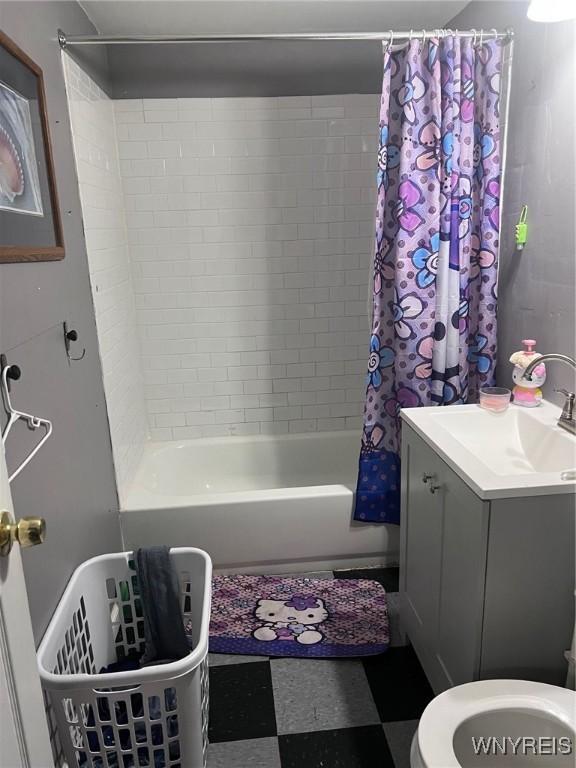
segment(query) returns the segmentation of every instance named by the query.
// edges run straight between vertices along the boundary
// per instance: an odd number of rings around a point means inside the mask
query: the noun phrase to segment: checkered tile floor
[[[305,575],[321,578],[368,578],[380,581],[387,590],[391,628],[391,646],[385,654],[357,660],[317,660],[215,655],[210,655],[210,742],[208,768],[409,768],[409,747],[419,717],[433,694],[412,648],[400,644],[397,617],[398,570],[394,568],[328,572]]]

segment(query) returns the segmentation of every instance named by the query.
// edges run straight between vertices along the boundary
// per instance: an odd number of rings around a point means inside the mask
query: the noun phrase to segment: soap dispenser
[[[514,404],[526,407],[534,407],[540,405],[542,398],[542,392],[541,387],[544,383],[546,378],[546,369],[543,363],[536,366],[531,375],[530,380],[524,378],[524,372],[526,368],[534,359],[538,354],[535,350],[536,341],[532,339],[526,339],[521,341],[525,349],[512,353],[510,361],[514,366],[512,377],[515,385],[513,389]]]

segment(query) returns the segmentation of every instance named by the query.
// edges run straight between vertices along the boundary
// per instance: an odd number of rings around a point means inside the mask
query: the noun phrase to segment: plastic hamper
[[[150,666],[133,671],[99,674],[99,670],[135,651],[140,652],[144,645],[144,629],[137,577],[131,553],[110,554],[90,559],[76,569],[62,597],[38,650],[39,673],[48,699],[49,715],[55,725],[60,763],[64,759],[70,768],[203,768],[206,759],[208,719],[208,678],[207,659],[211,588],[211,560],[205,552],[194,548],[171,549],[171,558],[180,580],[184,621],[191,623],[193,643],[191,652],[184,658],[168,664]]]

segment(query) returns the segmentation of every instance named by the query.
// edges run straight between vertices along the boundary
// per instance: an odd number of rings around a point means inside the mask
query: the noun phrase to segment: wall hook
[[[86,351],[84,347],[82,353],[79,357],[73,357],[71,354],[71,343],[78,341],[78,332],[74,329],[69,329],[68,324],[64,320],[63,325],[64,339],[66,351],[67,356],[70,361],[77,361],[81,360],[85,357]]]
[[[14,364],[8,365],[7,359],[5,354],[0,354],[0,371],[4,371],[6,368],[6,388],[8,392],[11,392],[11,382],[20,379],[21,375],[21,370],[19,366]]]

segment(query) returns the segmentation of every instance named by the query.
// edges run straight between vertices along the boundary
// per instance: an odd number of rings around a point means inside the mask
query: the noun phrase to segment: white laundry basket
[[[168,664],[151,666],[132,671],[99,674],[99,670],[135,651],[140,652],[144,645],[144,629],[137,577],[132,553],[110,554],[90,559],[75,570],[38,649],[39,672],[59,739],[57,750],[70,768],[203,768],[206,759],[208,718],[208,672],[207,663],[212,565],[207,553],[195,548],[176,548],[171,550],[171,559],[179,576],[184,623],[191,623],[193,646],[188,656]]]

